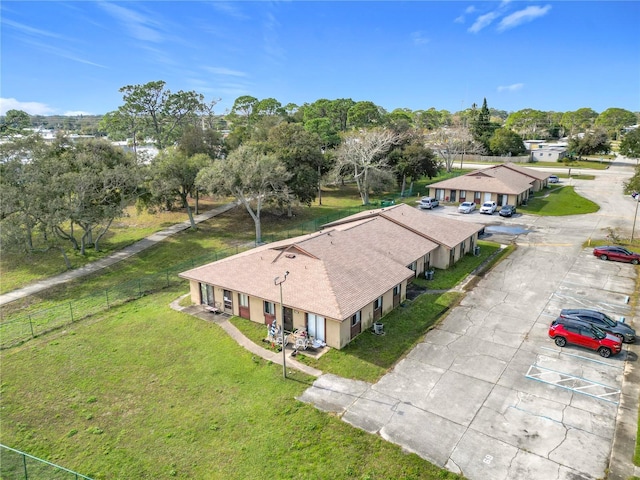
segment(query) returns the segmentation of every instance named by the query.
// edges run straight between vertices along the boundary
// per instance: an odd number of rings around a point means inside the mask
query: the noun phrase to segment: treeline
[[[2,131],[11,140],[0,143],[0,224],[4,252],[71,247],[83,255],[88,247],[96,249],[113,221],[133,202],[150,209],[185,208],[193,228],[200,195],[235,196],[255,222],[256,242],[261,242],[261,213],[265,207],[289,216],[294,208],[322,200],[322,186],[347,181],[356,183],[363,205],[368,203],[371,196],[399,187],[402,193],[418,178],[435,176],[440,169],[451,170],[454,159],[467,153],[514,155],[525,153],[523,138],[557,138],[568,133],[585,144],[585,148],[607,150],[610,138],[616,138],[625,127],[638,121],[635,113],[613,108],[599,114],[587,108],[561,114],[525,110],[509,114],[489,108],[486,100],[461,112],[397,109],[389,113],[372,102],[347,99],[322,99],[300,106],[282,103],[272,98],[239,97],[224,119],[214,113],[215,102],[194,91],[170,91],[163,81],[122,87],[123,103],[118,109],[101,117],[96,129],[110,140],[127,140],[133,151],[129,154],[105,139],[71,140],[63,129],[54,142],[45,142],[38,134],[29,135],[34,117],[13,109],[3,118]],[[160,152],[153,158],[146,157],[138,147],[152,142]]]

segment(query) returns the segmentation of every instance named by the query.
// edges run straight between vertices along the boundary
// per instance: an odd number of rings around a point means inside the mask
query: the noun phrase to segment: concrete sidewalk
[[[202,320],[216,323],[233,339],[241,346],[255,355],[279,365],[283,365],[283,356],[281,352],[277,352],[261,347],[249,339],[229,321],[229,316],[225,314],[213,314],[203,310],[201,305],[194,305],[186,307],[182,307],[179,303],[181,299],[189,295],[187,294],[170,303],[170,307],[175,310],[194,316]],[[311,376],[317,377],[321,376],[323,372],[300,362],[291,357],[292,348],[290,352],[286,354],[286,364],[288,368],[293,368]]]
[[[4,305],[55,286],[93,273],[134,255],[148,248],[177,233],[190,228],[190,223],[187,219],[187,221],[174,225],[164,230],[155,233],[127,247],[97,261],[88,264],[81,267],[34,283],[25,287],[0,295],[0,306]],[[239,202],[231,202],[231,203],[218,207],[194,217],[195,223],[200,223],[220,214],[228,211],[237,206]]]

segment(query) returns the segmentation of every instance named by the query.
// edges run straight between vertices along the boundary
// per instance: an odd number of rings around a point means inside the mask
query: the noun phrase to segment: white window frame
[[[263,309],[265,314],[271,315],[275,316],[275,303],[273,302],[269,302],[265,300],[263,303]]]

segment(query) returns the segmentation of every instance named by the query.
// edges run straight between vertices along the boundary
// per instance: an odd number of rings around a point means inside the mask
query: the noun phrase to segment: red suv
[[[621,351],[622,347],[622,342],[618,337],[608,334],[598,327],[582,322],[575,320],[563,318],[558,318],[551,323],[548,334],[555,341],[556,345],[563,347],[567,344],[572,344],[582,346],[597,351],[601,356],[606,358]]]

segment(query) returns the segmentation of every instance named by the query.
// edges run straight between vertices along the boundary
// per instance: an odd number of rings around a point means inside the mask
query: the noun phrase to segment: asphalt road
[[[622,415],[637,413],[637,393],[627,398],[622,390],[630,372],[637,363],[636,347],[625,346],[621,354],[604,360],[597,353],[574,347],[557,348],[547,335],[549,324],[563,307],[590,307],[604,310],[633,324],[634,316],[626,300],[633,292],[639,267],[597,260],[583,244],[588,238],[604,238],[607,227],[619,228],[622,236],[630,236],[635,203],[621,193],[622,182],[632,174],[631,167],[622,164],[598,174],[596,181],[571,180],[577,192],[602,206],[598,213],[565,217],[540,217],[524,215],[503,219],[497,215],[458,214],[454,206],[425,211],[425,215],[445,215],[492,226],[508,226],[520,234],[491,233],[489,239],[518,245],[516,251],[485,275],[438,327],[427,334],[422,342],[374,385],[323,374],[299,399],[316,405],[321,410],[334,412],[351,425],[380,436],[430,461],[473,480],[604,478],[609,468],[613,442]],[[384,328],[388,336],[393,328]]]

